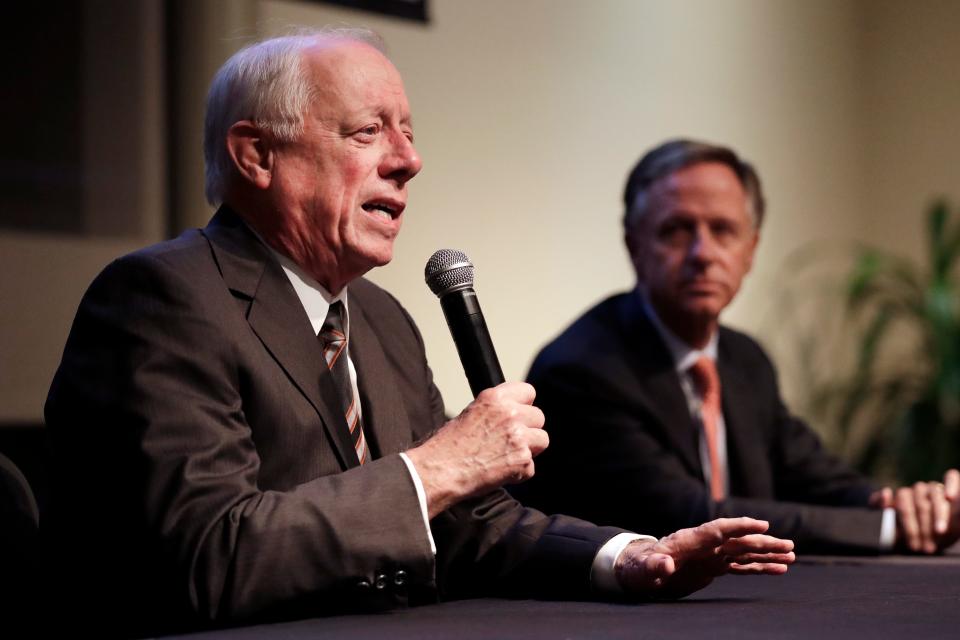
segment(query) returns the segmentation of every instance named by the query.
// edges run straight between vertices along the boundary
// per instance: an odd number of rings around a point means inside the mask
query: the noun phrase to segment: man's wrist
[[[402,452],[398,454],[405,464],[415,488],[424,524],[429,541],[431,550],[434,556],[437,554],[436,546],[429,523],[429,513],[426,495],[421,479],[413,463],[405,453]]]
[[[897,516],[895,508],[889,507],[884,509],[882,514],[879,544],[879,550],[882,552],[890,552],[894,549],[897,539]]]
[[[409,467],[417,474],[426,498],[428,515],[432,518],[457,503],[464,496],[453,488],[458,486],[457,477],[451,473],[450,465],[427,452],[424,448],[430,446],[428,441],[403,453]]]
[[[603,545],[597,553],[591,566],[590,581],[592,590],[597,593],[606,594],[618,594],[623,592],[622,588],[617,577],[616,567],[617,563],[625,549],[631,544],[638,541],[648,541],[654,543],[658,541],[655,537],[627,532],[623,532],[614,536]]]

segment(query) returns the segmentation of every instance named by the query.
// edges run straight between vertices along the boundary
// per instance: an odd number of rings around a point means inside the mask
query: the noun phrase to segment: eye
[[[359,138],[363,140],[367,140],[371,139],[376,136],[380,133],[380,124],[371,124],[366,126],[365,126],[358,130],[355,135]]]
[[[657,229],[657,236],[660,241],[671,246],[680,246],[688,243],[692,235],[692,230],[690,225],[678,220],[668,220]]]
[[[725,235],[733,233],[734,229],[733,225],[724,221],[720,221],[722,222],[717,222],[711,225],[713,233],[716,235]]]
[[[731,221],[723,220],[713,222],[710,226],[711,233],[719,242],[727,242],[736,238],[740,235],[740,228]]]

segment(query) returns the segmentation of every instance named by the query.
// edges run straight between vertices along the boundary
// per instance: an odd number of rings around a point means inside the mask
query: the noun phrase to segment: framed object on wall
[[[321,2],[389,15],[425,23],[429,23],[427,0],[314,0]]]

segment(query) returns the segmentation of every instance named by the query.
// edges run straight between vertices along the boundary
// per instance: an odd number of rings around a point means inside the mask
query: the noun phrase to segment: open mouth
[[[403,211],[404,205],[396,202],[383,200],[373,200],[363,204],[362,207],[365,211],[379,216],[386,220],[392,220],[398,217]]]

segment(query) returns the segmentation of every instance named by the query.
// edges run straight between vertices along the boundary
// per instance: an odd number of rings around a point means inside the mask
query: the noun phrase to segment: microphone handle
[[[475,292],[471,289],[464,289],[446,294],[440,298],[442,309],[454,341],[472,392],[475,397],[483,390],[504,382],[504,376],[494,348]]]

